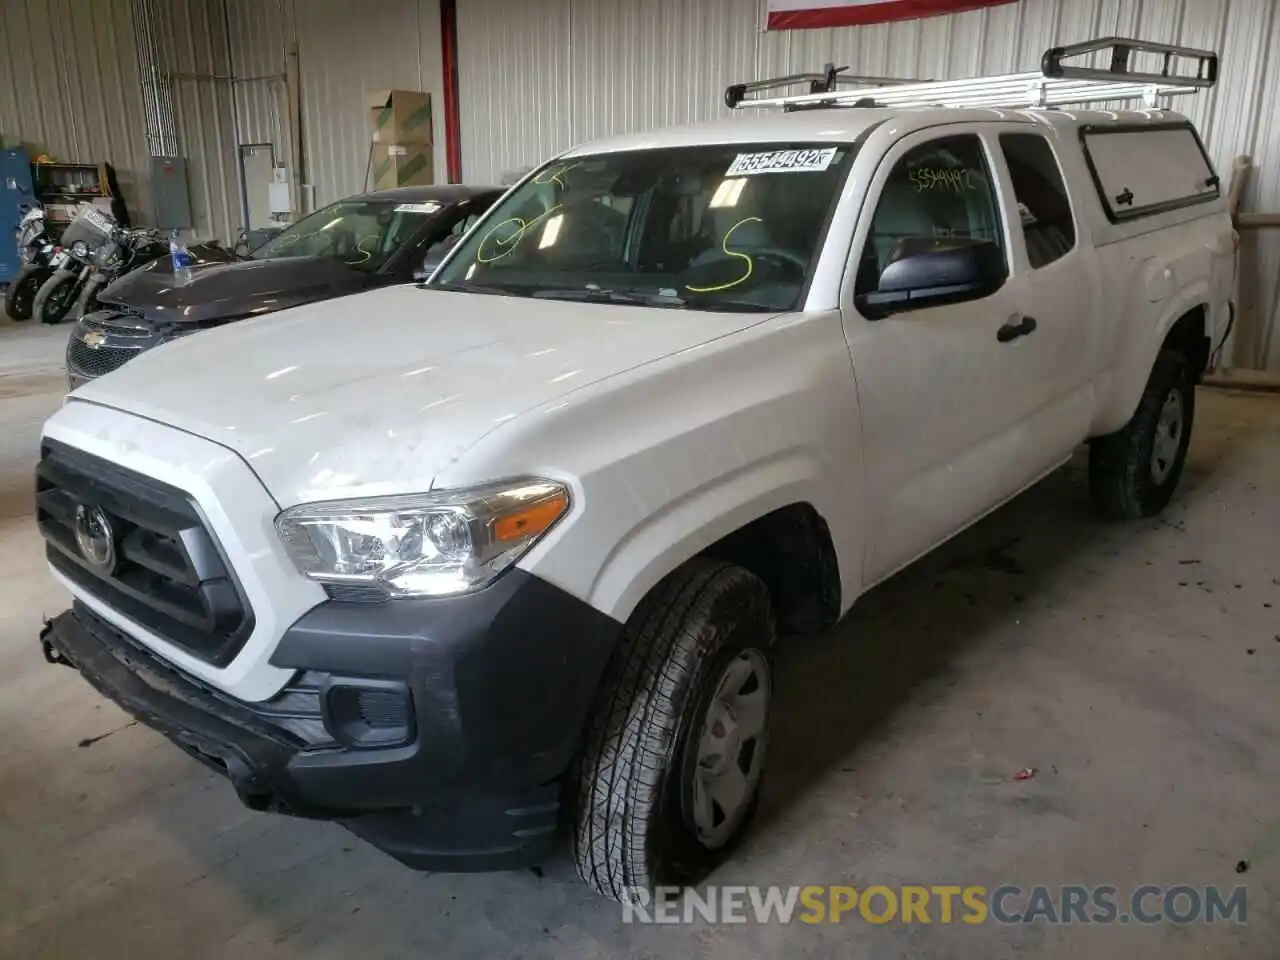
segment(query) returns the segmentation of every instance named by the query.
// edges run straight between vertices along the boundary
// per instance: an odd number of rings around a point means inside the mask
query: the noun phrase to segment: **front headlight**
[[[88,256],[88,249],[87,244],[83,241],[77,241],[73,243],[71,250],[73,256],[80,260],[86,260]]]
[[[560,519],[570,506],[567,487],[542,479],[525,479],[471,490],[300,505],[282,512],[276,520],[277,531],[298,570],[316,581],[339,584],[368,584],[382,589],[391,597],[445,596],[481,589],[518,560]]]

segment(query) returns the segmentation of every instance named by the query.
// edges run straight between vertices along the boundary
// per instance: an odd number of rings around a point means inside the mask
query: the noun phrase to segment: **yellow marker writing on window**
[[[737,252],[729,249],[729,243],[734,232],[744,225],[751,222],[764,222],[760,217],[749,217],[737,222],[726,231],[722,239],[722,249],[726,255],[745,261],[745,272],[742,276],[727,283],[715,286],[705,287],[698,287],[686,285],[685,289],[694,293],[708,293],[721,292],[742,284],[752,276],[754,268],[753,259],[745,253]]]
[[[536,175],[532,182],[537,185],[545,185],[553,182],[562,189],[567,189],[567,184],[562,178],[570,171],[582,165],[581,161],[550,168]]]
[[[505,258],[513,253],[527,232],[562,206],[557,204],[532,220],[527,221],[522,218],[515,217],[502,221],[486,232],[476,249],[476,262],[482,264],[489,264]],[[497,251],[489,256],[485,256],[485,246],[492,239]],[[505,237],[495,237],[496,233],[506,227],[512,227],[511,233]]]

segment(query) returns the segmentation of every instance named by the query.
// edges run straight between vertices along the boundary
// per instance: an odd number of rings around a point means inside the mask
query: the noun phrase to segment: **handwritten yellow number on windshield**
[[[559,209],[562,205],[557,204],[532,220],[526,221],[522,218],[516,217],[510,218],[499,223],[486,232],[476,249],[476,263],[489,264],[503,259],[512,254],[528,231]],[[485,248],[491,239],[497,250],[491,255],[486,256]],[[498,232],[508,227],[512,228],[510,234],[504,237],[494,237]]]
[[[698,287],[687,285],[685,289],[694,293],[711,293],[725,291],[742,284],[752,276],[754,268],[753,259],[745,253],[737,252],[729,249],[729,243],[734,232],[744,225],[751,222],[764,222],[760,217],[748,217],[736,223],[726,231],[722,239],[722,249],[726,255],[743,260],[745,264],[745,271],[742,276],[727,283],[715,286],[705,287]]]
[[[562,190],[567,189],[567,184],[563,178],[570,171],[582,165],[581,161],[571,163],[567,163],[549,168],[536,175],[532,182],[537,185],[557,184]]]

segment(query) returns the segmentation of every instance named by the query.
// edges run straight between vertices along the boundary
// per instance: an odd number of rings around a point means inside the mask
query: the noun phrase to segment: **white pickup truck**
[[[1100,510],[1118,519],[1154,515],[1175,491],[1192,429],[1196,383],[1229,316],[1236,240],[1220,184],[1190,122],[1173,112],[1059,109],[1069,103],[1185,92],[1213,83],[1217,58],[1200,53],[1195,78],[1067,68],[1053,50],[1038,75],[847,92],[834,79],[755,117],[612,139],[571,150],[526,175],[457,247],[428,285],[406,285],[302,307],[174,343],[74,392],[45,428],[37,479],[38,517],[53,572],[75,599],[40,635],[46,657],[75,666],[101,692],[227,777],[250,807],[336,820],[405,863],[425,869],[490,869],[537,862],[563,827],[583,877],[607,895],[700,877],[741,838],[757,799],[767,748],[774,636],[826,629],[870,588],[1051,472],[1089,441],[1091,490]],[[758,106],[763,82],[730,89],[731,104]]]

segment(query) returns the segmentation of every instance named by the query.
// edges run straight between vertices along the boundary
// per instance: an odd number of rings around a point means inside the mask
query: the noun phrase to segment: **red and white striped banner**
[[[862,25],[892,21],[922,18],[967,11],[1010,3],[1017,0],[767,0],[767,30],[801,29]]]

